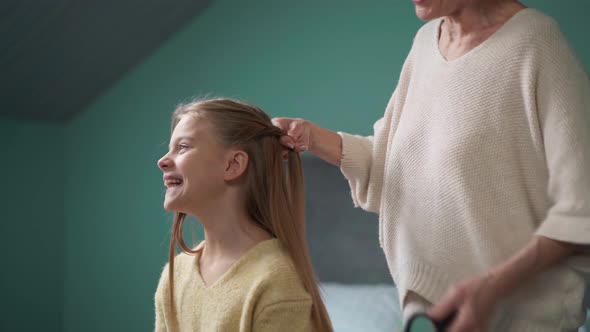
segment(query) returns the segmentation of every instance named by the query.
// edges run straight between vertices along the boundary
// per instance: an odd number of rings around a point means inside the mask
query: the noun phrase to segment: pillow
[[[393,285],[381,284],[369,285],[371,284],[362,284],[358,285],[354,284],[322,283],[320,286],[322,291],[324,302],[331,319],[335,332],[378,332],[385,331],[390,332],[402,329],[402,315],[399,303],[397,290]]]
[[[588,274],[584,277],[586,277],[586,282],[585,301],[585,305],[587,308],[587,318],[585,323],[584,326],[579,329],[579,332],[590,332],[590,274]]]
[[[579,332],[590,332],[590,308],[587,312],[587,318],[585,323],[584,326],[579,329]]]

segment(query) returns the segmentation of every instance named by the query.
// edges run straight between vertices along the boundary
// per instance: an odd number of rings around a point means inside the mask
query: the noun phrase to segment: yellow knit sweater
[[[168,264],[164,268],[155,295],[155,309],[156,313],[155,332],[196,331],[210,332],[217,331],[261,332],[268,331],[312,331],[311,317],[312,301],[297,274],[290,257],[276,238],[259,243],[230,268],[220,279],[208,287],[204,284],[199,269],[199,254],[193,256],[182,253],[176,256],[174,276],[174,305],[178,314],[178,323],[171,318],[171,306],[169,294]]]

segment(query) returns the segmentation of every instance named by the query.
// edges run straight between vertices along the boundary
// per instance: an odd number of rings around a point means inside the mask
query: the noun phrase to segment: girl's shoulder
[[[259,275],[266,275],[276,277],[284,275],[288,276],[296,272],[292,259],[281,243],[278,239],[270,239],[272,240],[267,240],[260,243],[254,248],[248,258],[249,262],[250,268],[257,271]]]
[[[292,258],[282,245],[278,239],[268,240],[263,243],[259,244],[260,248],[254,255],[250,256],[251,259],[248,265],[248,273],[252,278],[255,285],[267,291],[271,291],[276,290],[284,294],[289,293],[292,295],[304,297],[309,296],[306,292]]]

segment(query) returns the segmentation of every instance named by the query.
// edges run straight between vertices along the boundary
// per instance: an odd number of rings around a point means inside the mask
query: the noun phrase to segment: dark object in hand
[[[417,313],[411,316],[406,325],[403,332],[445,332],[448,328],[456,316],[456,312],[454,312],[445,319],[441,321],[436,321],[431,318],[425,313],[421,312],[422,313]]]

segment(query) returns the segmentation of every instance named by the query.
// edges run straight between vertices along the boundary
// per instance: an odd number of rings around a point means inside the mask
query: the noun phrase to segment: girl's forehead
[[[180,119],[174,129],[173,137],[181,135],[184,136],[190,135],[191,136],[199,136],[209,131],[211,126],[210,122],[205,119],[201,116],[189,115],[183,115]]]
[[[175,127],[169,142],[176,142],[185,139],[202,142],[205,141],[210,141],[214,140],[214,132],[213,123],[202,116],[197,116],[192,114],[188,114],[181,117]]]

